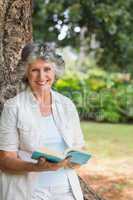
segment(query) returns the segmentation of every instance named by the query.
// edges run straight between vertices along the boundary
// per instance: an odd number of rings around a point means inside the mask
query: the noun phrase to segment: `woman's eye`
[[[48,68],[44,68],[44,72],[45,72],[51,71],[51,68],[47,67]]]
[[[39,70],[37,69],[32,69],[32,72],[37,72]]]
[[[46,67],[42,70],[45,72],[47,72],[51,71],[51,68],[50,67]],[[39,72],[40,70],[35,68],[34,70],[34,68],[30,71],[33,72]]]

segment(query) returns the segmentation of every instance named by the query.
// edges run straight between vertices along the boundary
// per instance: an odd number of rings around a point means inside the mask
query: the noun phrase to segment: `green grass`
[[[83,130],[86,143],[87,150],[93,154],[94,155],[100,156],[102,158],[108,157],[113,158],[118,158],[133,157],[133,125],[126,125],[101,123],[83,122],[81,124]]]

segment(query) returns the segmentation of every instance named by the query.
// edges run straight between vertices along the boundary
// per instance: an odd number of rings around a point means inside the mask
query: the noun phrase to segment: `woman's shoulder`
[[[26,91],[21,91],[23,92],[20,92],[13,97],[8,99],[8,100],[5,101],[4,106],[11,107],[16,107],[20,105],[24,98],[26,93]]]

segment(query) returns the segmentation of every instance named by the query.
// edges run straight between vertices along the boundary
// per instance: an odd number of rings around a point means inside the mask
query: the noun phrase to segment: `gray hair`
[[[21,60],[19,61],[17,73],[18,74],[18,78],[22,80],[27,86],[28,82],[26,75],[27,70],[26,66],[31,63],[35,61],[35,60],[40,58],[41,59],[54,64],[55,69],[55,73],[56,79],[60,78],[64,73],[65,69],[65,63],[61,55],[57,54],[55,48],[49,43],[27,43],[22,50],[21,55]]]

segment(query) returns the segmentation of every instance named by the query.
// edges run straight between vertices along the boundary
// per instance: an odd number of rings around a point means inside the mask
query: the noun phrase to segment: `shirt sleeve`
[[[11,101],[9,99],[4,105],[4,107],[1,115],[0,122],[0,150],[9,151],[17,151],[18,149],[19,140],[18,139],[18,133],[16,123],[17,125],[17,106],[13,105],[9,102]]]
[[[73,102],[71,102],[71,106],[69,108],[70,117],[71,121],[71,125],[74,136],[74,141],[73,146],[77,148],[81,148],[85,146],[85,143],[83,134],[80,124],[80,120],[76,107]]]

